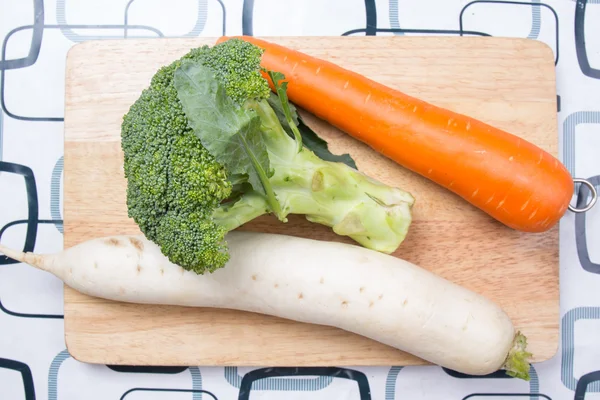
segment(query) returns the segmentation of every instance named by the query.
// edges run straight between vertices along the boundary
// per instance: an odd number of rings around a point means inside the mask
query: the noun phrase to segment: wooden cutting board
[[[65,287],[65,333],[68,350],[75,359],[92,363],[157,365],[303,366],[310,365],[408,365],[425,364],[423,360],[359,336],[329,327],[304,324],[256,314],[226,310],[126,304],[89,297]],[[535,362],[549,359],[557,351],[559,330],[558,227],[542,234],[526,234],[509,229],[451,193],[392,162],[347,135],[312,117],[307,122],[327,140],[333,153],[350,152],[361,171],[388,184],[410,191],[416,198],[413,223],[407,238],[395,254],[482,294],[499,303],[528,338]],[[407,37],[314,37],[269,39],[334,62],[433,103],[475,117],[523,137],[556,155],[558,138],[554,59],[551,49],[539,42],[521,39],[493,38]],[[120,136],[120,120],[159,67],[171,62],[195,46],[214,43],[214,38],[85,42],[72,47],[67,57],[64,168],[64,230],[65,248],[98,236],[140,233],[136,225],[127,216]],[[271,232],[329,240],[352,242],[332,233],[329,228],[307,222],[301,217],[292,217],[288,224],[280,224],[270,217],[261,217],[240,229]]]

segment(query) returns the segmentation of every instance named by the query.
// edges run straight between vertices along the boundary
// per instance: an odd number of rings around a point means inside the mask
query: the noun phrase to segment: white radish
[[[516,331],[509,317],[497,304],[482,296],[406,261],[356,245],[320,241],[282,235],[233,231],[227,235],[231,258],[225,267],[211,274],[199,275],[171,263],[161,252],[159,247],[142,236],[113,236],[87,241],[56,254],[46,255],[19,252],[0,245],[0,251],[10,257],[54,274],[72,288],[88,295],[124,302],[224,308],[255,312],[303,322],[333,326],[364,336],[415,355],[432,363],[472,375],[488,374],[504,368],[511,376],[529,379],[525,337]]]

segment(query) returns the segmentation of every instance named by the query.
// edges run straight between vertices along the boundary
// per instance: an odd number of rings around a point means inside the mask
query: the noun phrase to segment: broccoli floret
[[[225,46],[218,45],[213,47],[209,50],[211,54],[203,60],[202,64],[211,69],[217,79],[223,86],[227,95],[236,103],[241,104],[250,99],[265,99],[269,97],[270,91],[268,83],[262,76],[260,72],[260,64],[262,52],[261,49],[246,42],[240,41],[234,41]]]
[[[124,117],[122,125],[122,144],[127,191],[128,212],[149,240],[154,241],[172,262],[200,274],[213,271],[226,265],[229,258],[226,233],[263,214],[271,213],[284,223],[288,214],[303,214],[310,221],[331,227],[337,234],[351,237],[365,247],[388,253],[394,251],[403,240],[411,221],[412,196],[408,193],[373,180],[343,162],[325,161],[307,147],[309,142],[316,146],[323,146],[314,138],[303,145],[297,126],[299,116],[277,83],[278,95],[273,94],[260,66],[261,49],[245,41],[232,39],[212,47],[206,46],[194,49],[169,65],[160,68]],[[321,147],[318,154],[328,154]]]
[[[122,123],[122,147],[124,154],[124,170],[127,181],[127,198],[128,214],[137,224],[147,238],[157,243],[172,262],[198,272],[213,271],[224,265],[229,258],[224,240],[225,230],[212,220],[211,213],[222,201],[230,196],[232,188],[225,169],[202,145],[189,126],[173,83],[173,75],[183,60],[202,60],[206,58],[209,47],[194,49],[180,60],[160,69],[153,77],[150,85],[130,108]]]

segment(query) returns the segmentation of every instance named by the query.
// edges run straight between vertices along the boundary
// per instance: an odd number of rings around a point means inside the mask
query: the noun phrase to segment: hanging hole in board
[[[591,200],[586,204],[580,206],[578,201],[578,205],[574,207],[570,205],[568,206],[569,210],[575,213],[582,213],[588,211],[596,204],[598,195],[595,187],[592,183],[587,180],[578,178],[574,178],[573,181],[576,183],[580,183],[586,187],[591,193]],[[586,200],[582,197],[583,201]],[[580,193],[581,195],[581,190]]]

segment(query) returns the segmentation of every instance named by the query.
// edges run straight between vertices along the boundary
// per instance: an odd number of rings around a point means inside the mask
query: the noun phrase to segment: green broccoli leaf
[[[260,129],[260,117],[253,111],[240,107],[227,95],[223,86],[217,80],[213,72],[199,63],[187,60],[174,72],[174,84],[179,99],[190,126],[203,145],[216,160],[227,168],[228,174],[237,176],[247,174],[249,182],[256,191],[266,196],[268,204],[278,217],[281,213],[281,207],[276,198],[269,178],[273,175],[266,147],[262,139]]]
[[[287,94],[287,88],[288,82],[284,81],[285,77],[284,73],[266,70],[273,83],[280,101],[281,109],[285,117],[285,121],[287,125],[292,131],[297,144],[297,151],[299,152],[302,148],[302,137],[297,126],[297,121],[293,121]]]
[[[322,160],[334,162],[341,162],[355,169],[358,169],[355,162],[349,154],[335,155],[329,150],[327,142],[318,136],[310,127],[305,124],[300,116],[297,112],[293,103],[288,103],[290,111],[291,118],[293,122],[297,127],[302,137],[302,142],[304,146],[314,152]],[[282,126],[291,137],[294,137],[294,133],[288,122],[280,100],[276,94],[271,93],[268,102],[275,112]]]

